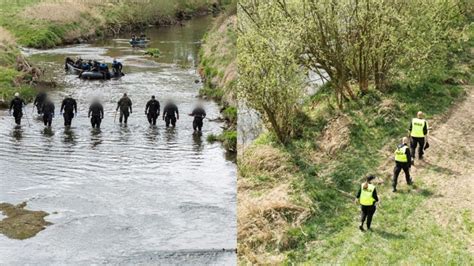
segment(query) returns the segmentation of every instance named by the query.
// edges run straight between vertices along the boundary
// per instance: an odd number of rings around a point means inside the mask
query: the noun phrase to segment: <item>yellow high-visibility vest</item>
[[[375,201],[375,200],[373,197],[373,191],[375,190],[375,186],[371,184],[368,184],[368,188],[366,189],[364,189],[364,184],[362,184],[361,187],[361,191],[359,200],[361,205],[368,206],[372,206]]]
[[[395,161],[400,162],[408,162],[408,159],[406,153],[407,146],[403,146],[401,147],[397,147],[396,151],[395,152]]]
[[[426,123],[426,120],[422,119],[414,118],[412,120],[412,125],[411,136],[414,137],[425,137],[425,135],[423,129]]]

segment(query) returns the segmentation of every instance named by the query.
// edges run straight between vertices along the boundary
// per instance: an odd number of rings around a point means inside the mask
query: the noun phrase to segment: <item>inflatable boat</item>
[[[105,73],[94,71],[85,71],[80,74],[79,73],[79,78],[87,80],[99,80],[116,79],[120,78],[125,75],[122,73],[110,73],[112,72]]]
[[[146,45],[149,41],[150,40],[144,39],[140,39],[136,40],[130,39],[129,41],[130,45],[135,46],[142,46]]]

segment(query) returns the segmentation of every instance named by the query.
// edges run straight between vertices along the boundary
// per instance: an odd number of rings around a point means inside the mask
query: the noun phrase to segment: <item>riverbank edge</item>
[[[217,102],[221,108],[220,112],[226,122],[223,132],[218,135],[208,135],[208,141],[212,142],[217,141],[222,142],[226,150],[233,153],[237,153],[237,102],[234,89],[237,81],[237,72],[236,63],[237,59],[236,46],[236,28],[237,24],[236,3],[228,6],[225,11],[218,17],[210,31],[205,35],[199,54],[199,68],[198,70],[204,84],[203,88],[199,91],[200,97],[213,100]]]
[[[240,264],[305,264],[329,262],[332,255],[330,247],[334,243],[341,245],[346,240],[330,238],[331,235],[355,224],[355,210],[352,202],[355,188],[368,173],[378,175],[377,182],[383,192],[389,190],[392,166],[381,165],[393,152],[393,148],[406,133],[410,119],[421,109],[425,112],[429,121],[439,121],[464,99],[467,85],[473,83],[474,77],[470,70],[473,66],[472,34],[471,39],[461,57],[461,63],[447,70],[442,79],[426,80],[418,83],[396,82],[385,95],[373,89],[357,102],[349,103],[346,109],[341,111],[336,108],[330,92],[323,86],[319,92],[307,98],[299,122],[303,130],[288,146],[282,146],[269,132],[263,132],[250,146],[238,151],[238,255]],[[387,202],[385,208],[396,210],[399,219],[407,216],[403,210],[411,209],[410,203],[418,204],[431,196],[423,194],[424,188],[418,188],[419,193],[404,193],[404,201]],[[447,234],[439,234],[442,239]]]

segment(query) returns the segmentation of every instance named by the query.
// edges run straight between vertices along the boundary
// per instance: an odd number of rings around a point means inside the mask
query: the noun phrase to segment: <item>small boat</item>
[[[129,42],[132,46],[142,46],[146,45],[149,41],[150,40],[144,39],[134,39],[136,40],[130,39]]]

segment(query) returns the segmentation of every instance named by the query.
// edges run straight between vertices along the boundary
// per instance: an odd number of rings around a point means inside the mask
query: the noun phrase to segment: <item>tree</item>
[[[303,84],[306,73],[298,61],[298,56],[301,52],[301,43],[292,37],[294,33],[290,32],[294,27],[284,14],[273,5],[271,1],[252,1],[248,0],[239,2],[239,35],[237,43],[238,53],[238,69],[239,73],[238,90],[238,98],[260,113],[264,123],[268,125],[267,128],[272,131],[281,143],[287,143],[292,136],[295,117],[300,106],[298,102],[303,94]]]

